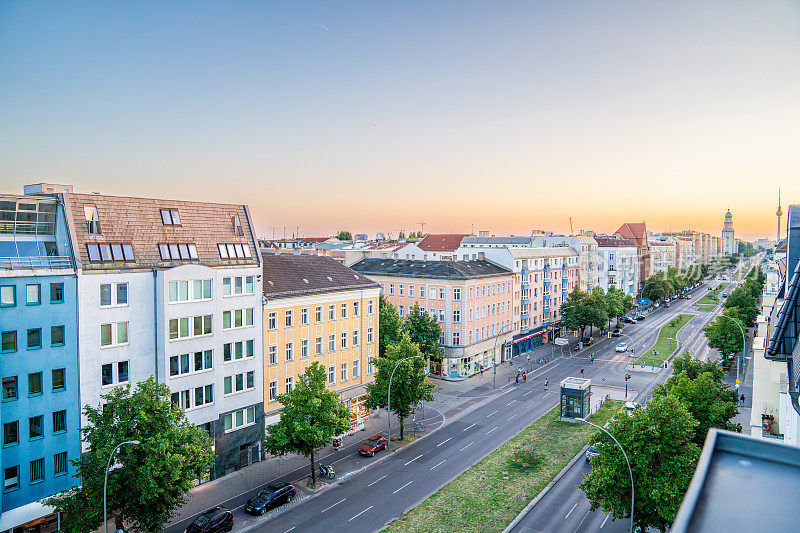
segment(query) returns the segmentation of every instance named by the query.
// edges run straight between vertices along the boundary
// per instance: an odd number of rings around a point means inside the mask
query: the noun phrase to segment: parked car
[[[621,335],[621,331],[620,328],[615,328],[611,333],[612,337],[618,337]]]
[[[600,455],[596,448],[599,444],[600,443],[595,443],[588,448],[585,454],[586,459],[587,463],[593,457]]]
[[[262,515],[270,509],[292,501],[296,495],[296,490],[290,483],[283,482],[268,485],[265,489],[261,490],[257,495],[249,500],[245,506],[245,511],[251,514]]]
[[[621,342],[615,347],[616,352],[626,352],[628,348],[628,346],[626,342]]]
[[[665,308],[669,308],[670,306],[670,304],[668,300],[664,305],[665,305]]]
[[[584,337],[582,340],[583,345],[586,346],[593,344],[593,338],[591,337]]]
[[[636,324],[637,322],[636,318],[628,316],[625,316],[624,321],[626,323],[632,324]]]
[[[645,319],[645,315],[641,314],[639,315],[637,315],[636,318],[637,321],[644,321]]]
[[[185,533],[208,533],[227,532],[232,531],[234,523],[233,515],[230,510],[219,506],[208,510],[198,515],[192,523],[186,528]]]
[[[365,456],[373,457],[375,453],[381,450],[385,450],[388,440],[384,437],[379,435],[375,435],[365,440],[367,441],[359,448],[359,454]]]

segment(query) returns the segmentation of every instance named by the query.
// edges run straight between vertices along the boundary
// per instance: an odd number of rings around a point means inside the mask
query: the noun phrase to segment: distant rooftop
[[[428,234],[418,244],[419,248],[425,251],[453,251],[458,248],[465,237],[469,237],[469,234]]]
[[[377,284],[365,276],[346,267],[336,261],[326,257],[307,254],[278,254],[263,256],[263,293],[269,298],[281,298],[311,294],[377,287]]]
[[[512,274],[511,270],[486,260],[474,260],[453,262],[449,261],[397,260],[372,258],[365,258],[351,266],[352,269],[367,275],[377,275],[403,277],[446,279],[471,279]]]

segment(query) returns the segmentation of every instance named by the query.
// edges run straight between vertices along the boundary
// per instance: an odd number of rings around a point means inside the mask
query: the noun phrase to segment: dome
[[[732,218],[732,214],[731,214],[730,210],[728,210],[725,215],[726,220],[727,219],[731,219]]]

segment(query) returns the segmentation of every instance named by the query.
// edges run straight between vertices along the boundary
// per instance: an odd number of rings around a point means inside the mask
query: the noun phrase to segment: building
[[[572,236],[550,235],[537,235],[533,237],[531,246],[540,247],[570,247],[578,253],[579,261],[580,290],[590,292],[596,286],[600,285],[601,269],[602,267],[598,253],[598,244],[594,237],[589,235]]]
[[[624,291],[635,299],[637,295],[639,284],[639,277],[638,248],[632,240],[616,237],[595,236],[598,248],[599,263],[602,267],[600,274],[598,286],[607,291],[613,287]]]
[[[364,258],[399,259],[422,259],[425,254],[422,251],[414,242],[405,242],[376,241],[372,242],[349,244],[345,246],[329,247],[322,246],[318,248],[318,255],[326,256],[342,263],[343,265],[348,267]]]
[[[637,260],[639,268],[638,282],[640,291],[644,288],[644,284],[651,274],[650,259],[647,236],[646,226],[644,222],[639,223],[625,223],[614,233],[618,236],[633,241],[637,247]]]
[[[0,499],[0,531],[56,531],[58,520],[53,509],[41,504],[39,500],[79,484],[72,461],[81,457],[79,419],[81,408],[78,383],[78,303],[77,280],[72,246],[66,220],[62,193],[66,188],[40,183],[41,187],[28,187],[29,195],[0,195],[0,328],[2,339],[0,370],[2,377],[2,403],[0,409],[3,427],[3,442],[0,452],[4,484]]]
[[[185,409],[188,421],[207,430],[214,442],[215,458],[209,477],[214,478],[259,459],[263,432],[263,368],[261,364],[261,264],[257,241],[247,206],[239,205],[68,193],[65,198],[70,237],[76,257],[78,275],[80,392],[82,405],[100,406],[102,396],[119,385],[134,384],[151,376],[170,387],[173,401]]]
[[[417,245],[423,254],[422,260],[456,260],[456,251],[461,245],[462,240],[470,235],[466,234],[427,234]]]
[[[277,395],[290,391],[310,364],[317,361],[328,370],[328,388],[339,393],[342,400],[350,409],[354,426],[366,416],[366,384],[374,380],[373,358],[378,355],[378,304],[380,288],[375,282],[331,259],[312,255],[283,255],[263,256],[263,292],[265,301],[263,309],[263,361],[264,385],[262,392],[267,426],[279,421],[282,406],[277,400]]]
[[[440,343],[444,350],[442,361],[430,361],[430,373],[436,376],[456,380],[466,378],[492,365],[494,348],[502,348],[502,358],[509,356],[514,316],[512,304],[514,276],[511,270],[487,260],[452,261],[388,260],[367,258],[353,265],[352,269],[368,276],[381,285],[382,292],[389,302],[396,306],[401,316],[405,316],[416,304],[437,319],[444,333]]]
[[[677,244],[673,241],[656,239],[648,239],[648,247],[650,251],[650,255],[651,275],[665,272],[670,268],[675,268],[678,263],[678,256],[679,252]]]

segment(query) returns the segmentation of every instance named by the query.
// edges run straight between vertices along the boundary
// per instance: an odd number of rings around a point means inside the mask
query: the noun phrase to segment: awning
[[[0,519],[0,531],[6,531],[51,514],[57,512],[54,507],[44,505],[37,501],[2,512]]]
[[[513,343],[517,343],[528,339],[534,337],[534,336],[542,334],[542,331],[538,331],[540,332],[533,333],[515,340],[514,339]]]
[[[353,398],[362,396],[366,394],[366,385],[360,385],[350,389],[339,391],[340,395],[340,400],[344,402]]]

